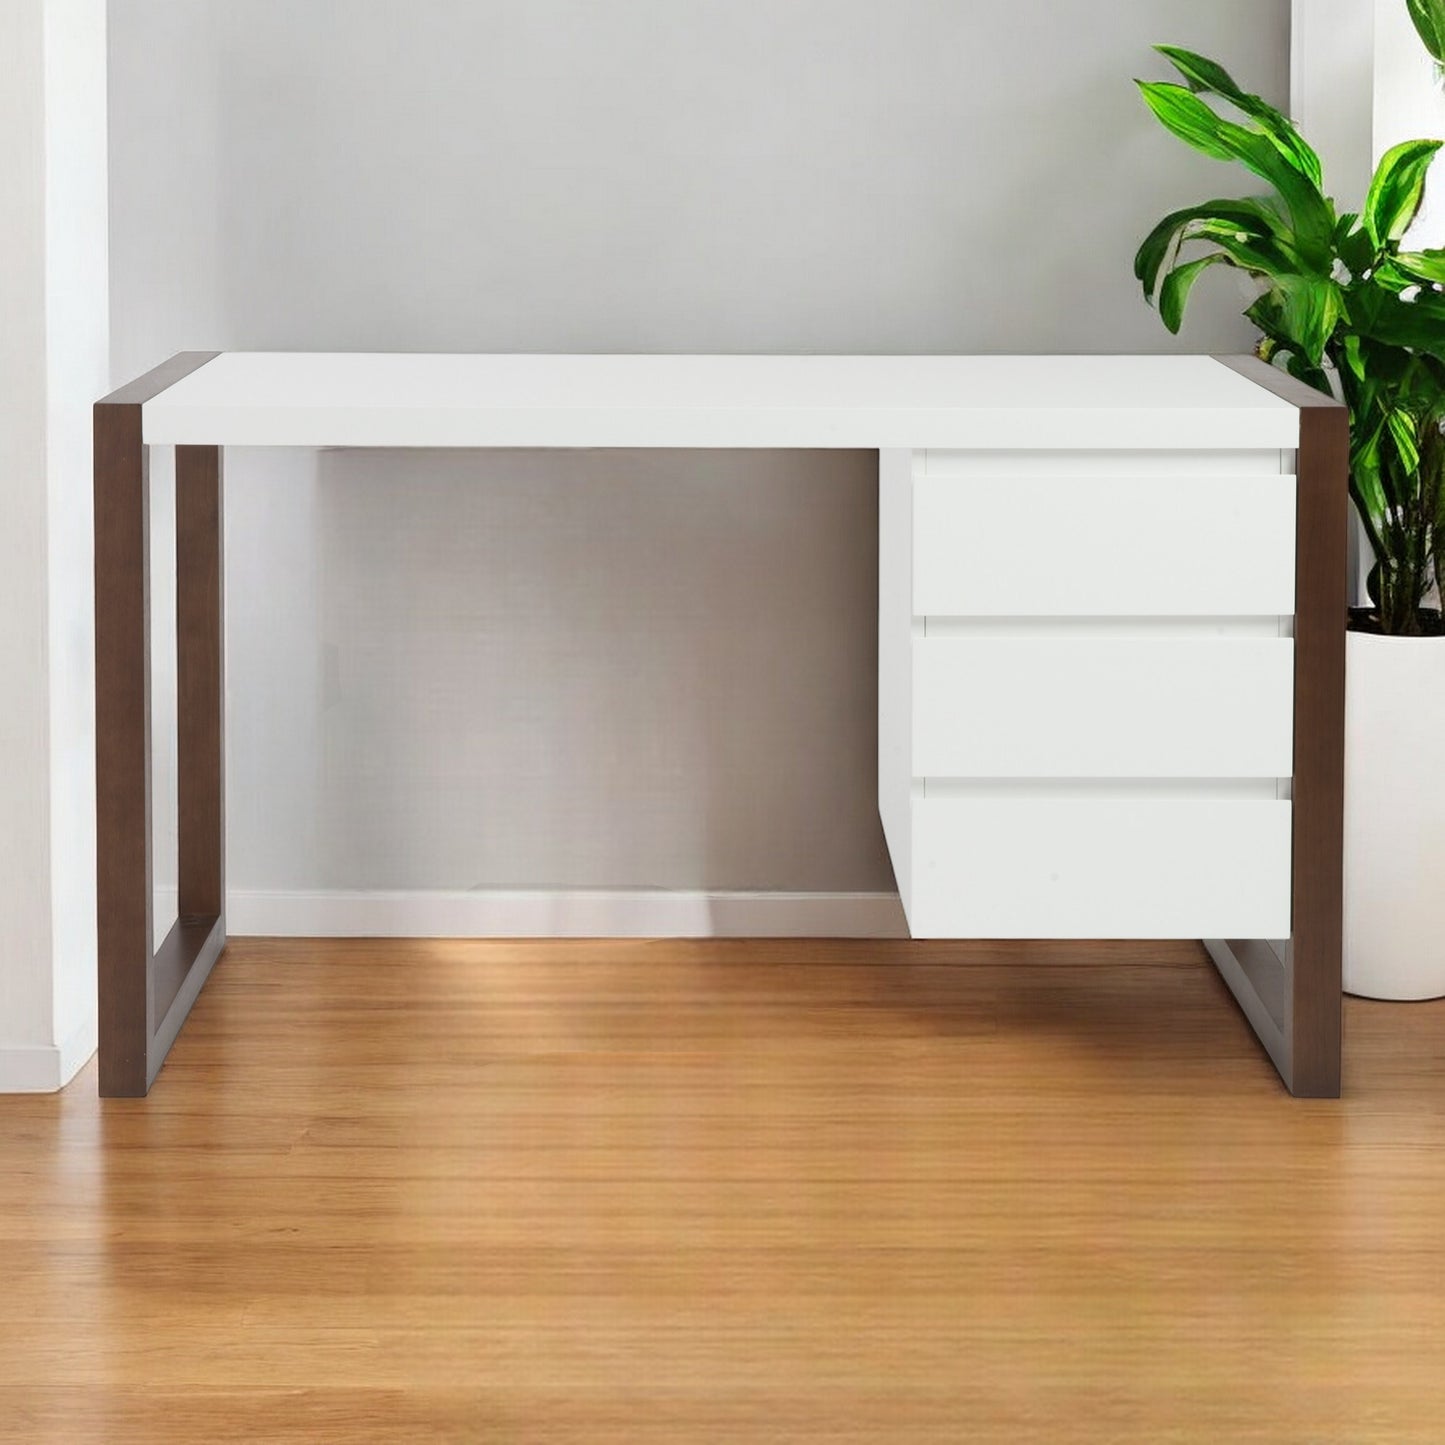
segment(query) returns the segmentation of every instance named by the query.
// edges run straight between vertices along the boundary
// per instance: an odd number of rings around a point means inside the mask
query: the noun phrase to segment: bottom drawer
[[[909,879],[899,881],[912,936],[979,938],[1288,938],[1291,918],[1291,803],[1272,799],[1152,798],[1070,798],[946,796],[910,799]]]

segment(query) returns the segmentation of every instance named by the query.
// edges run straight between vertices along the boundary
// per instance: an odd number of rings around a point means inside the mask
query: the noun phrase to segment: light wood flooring
[[[97,1101],[93,1063],[62,1096],[0,1099],[0,1440],[49,1445],[269,1442],[728,1442],[1439,1442],[1445,1439],[1445,1005],[1346,1004],[1346,1098],[1339,1103],[1291,1100],[1196,945],[936,945],[836,942],[241,942],[228,948],[148,1101]]]

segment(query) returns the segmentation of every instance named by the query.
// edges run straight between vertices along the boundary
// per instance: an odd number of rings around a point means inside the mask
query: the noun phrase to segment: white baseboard
[[[890,938],[908,935],[896,893],[744,892],[642,890],[603,891],[299,891],[231,890],[227,898],[227,933],[231,936],[330,937],[828,937]]]
[[[60,1088],[60,1049],[55,1046],[0,1046],[0,1094],[52,1092]]]
[[[54,1092],[64,1087],[94,1054],[97,1046],[97,1021],[91,1017],[59,1045],[25,1046],[0,1046],[0,1094],[43,1092]]]

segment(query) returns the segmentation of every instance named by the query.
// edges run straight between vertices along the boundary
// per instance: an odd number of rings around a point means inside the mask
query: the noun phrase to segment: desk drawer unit
[[[880,807],[911,932],[920,937],[1286,938],[1290,934],[1295,490],[1291,453],[1270,452],[883,452],[880,476]]]

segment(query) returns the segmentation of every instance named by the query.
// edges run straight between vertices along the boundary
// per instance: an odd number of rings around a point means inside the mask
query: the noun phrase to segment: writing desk
[[[1345,410],[1252,358],[1134,357],[546,356],[183,353],[100,401],[94,410],[100,1092],[145,1095],[225,942],[222,450],[225,446],[859,448],[879,451],[879,809],[911,933],[920,937],[1200,938],[1293,1093],[1339,1093],[1342,778],[1347,432]],[[179,919],[160,948],[152,948],[148,447],[176,447]]]

